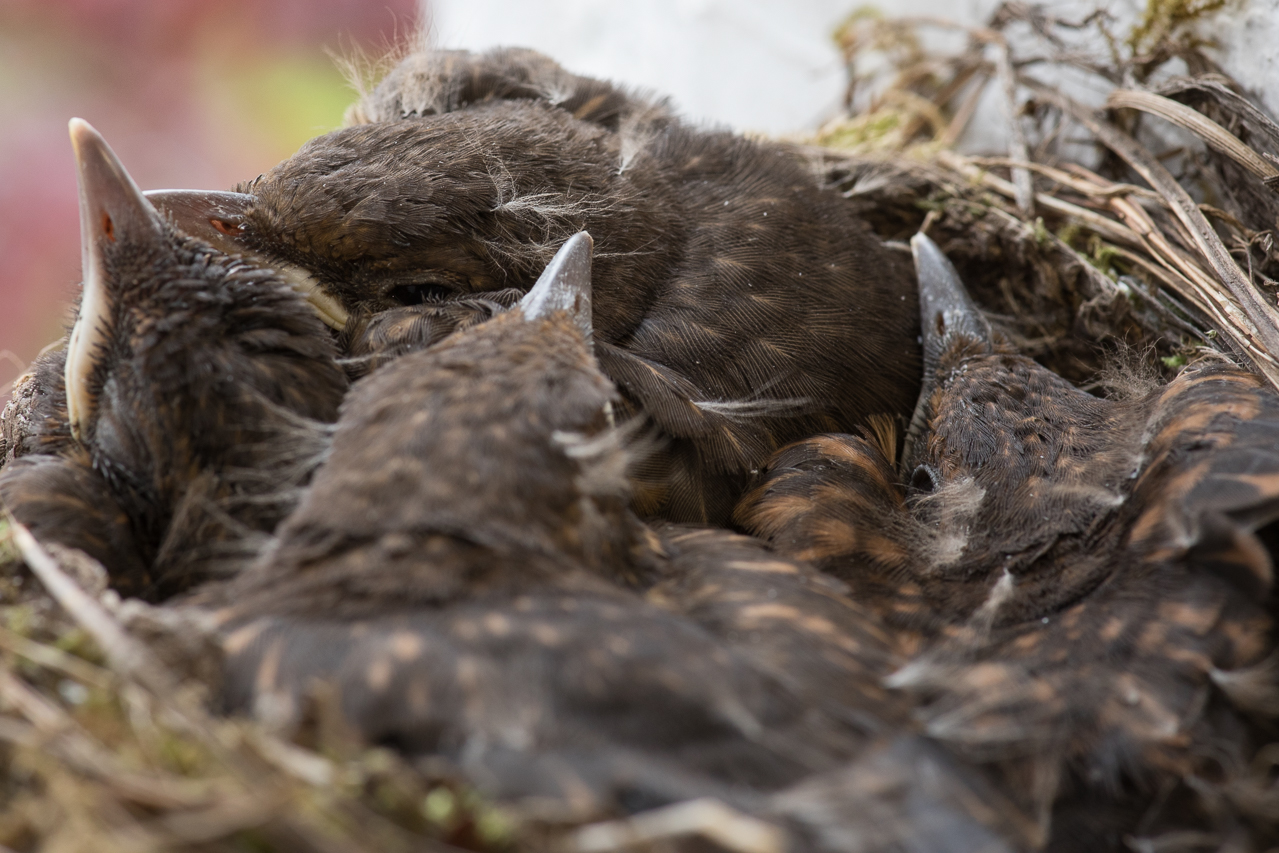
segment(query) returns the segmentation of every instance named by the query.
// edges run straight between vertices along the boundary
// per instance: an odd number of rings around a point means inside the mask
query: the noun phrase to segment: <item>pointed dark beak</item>
[[[557,311],[567,311],[590,342],[592,333],[592,301],[591,268],[593,241],[588,232],[582,231],[570,237],[558,251],[535,284],[519,303],[527,319],[545,316]]]
[[[939,374],[941,359],[949,347],[960,338],[989,344],[993,337],[988,323],[967,292],[957,271],[935,242],[921,232],[910,240],[916,267],[921,313],[921,329],[924,358],[924,372],[920,395],[905,437],[902,459],[905,474],[914,466],[914,451],[924,432],[929,415],[929,402],[941,378]]]

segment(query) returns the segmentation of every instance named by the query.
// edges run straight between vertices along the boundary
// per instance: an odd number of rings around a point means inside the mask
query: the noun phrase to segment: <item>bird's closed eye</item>
[[[404,306],[408,306],[447,301],[456,295],[457,288],[448,284],[437,282],[420,282],[393,287],[389,292],[390,298]]]
[[[391,293],[392,298],[402,305],[413,305],[443,301],[454,292],[452,288],[436,284],[413,284],[394,288]]]

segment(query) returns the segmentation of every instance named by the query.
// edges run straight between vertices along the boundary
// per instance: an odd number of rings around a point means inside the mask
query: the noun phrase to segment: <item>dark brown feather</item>
[[[60,345],[41,354],[15,383],[11,397],[0,416],[0,468],[17,458],[34,453],[56,454],[73,443],[67,416],[64,375],[66,354],[64,340]]]
[[[365,124],[444,114],[495,100],[541,101],[555,106],[576,118],[616,131],[627,121],[642,116],[646,121],[673,120],[667,101],[630,92],[611,83],[571,73],[543,54],[525,48],[496,48],[480,54],[465,51],[423,50],[407,55],[376,87],[348,110],[348,123]]]
[[[817,440],[783,451],[738,516],[788,552],[809,554],[848,581],[891,623],[924,630],[932,645],[889,682],[930,700],[924,715],[928,733],[974,757],[999,763],[1015,776],[1036,777],[1043,803],[1058,799],[1065,838],[1079,833],[1066,817],[1078,802],[1108,796],[1130,831],[1143,811],[1146,830],[1213,827],[1226,832],[1234,819],[1264,827],[1274,806],[1241,796],[1222,811],[1260,745],[1274,735],[1275,692],[1259,688],[1275,652],[1271,556],[1260,532],[1279,517],[1279,399],[1262,380],[1231,365],[1203,363],[1187,368],[1167,386],[1129,400],[1096,399],[980,334],[980,320],[942,311],[925,317],[925,349],[939,353],[919,407],[922,427],[904,467],[911,485],[902,498],[877,503],[866,496],[888,492],[886,463],[875,447],[850,437]],[[896,542],[885,560],[867,560],[868,544],[887,532]],[[830,538],[832,518],[843,526]]]
[[[153,598],[173,594],[244,558],[291,508],[302,485],[324,450],[327,428],[347,387],[330,335],[301,297],[269,271],[227,256],[170,228],[142,196],[102,139],[84,123],[72,123],[81,175],[87,295],[66,353],[51,353],[36,365],[30,419],[40,426],[14,450],[40,449],[29,465],[11,464],[0,473],[0,493],[15,517],[57,542],[86,549],[105,564],[120,588]],[[58,374],[61,364],[71,376],[71,358],[79,386],[70,390]],[[86,510],[82,519],[71,518],[76,507]],[[69,412],[73,393],[80,414]]]
[[[637,506],[644,514],[679,520],[725,522],[740,491],[770,451],[814,432],[854,428],[876,413],[904,418],[917,394],[919,366],[915,298],[908,267],[876,238],[838,194],[819,188],[797,153],[778,145],[690,127],[661,114],[619,123],[579,118],[538,83],[512,88],[502,80],[544,79],[552,63],[517,53],[472,57],[451,53],[436,76],[447,95],[424,97],[429,106],[378,111],[396,119],[346,128],[311,141],[290,159],[241,188],[240,213],[221,224],[233,244],[272,263],[303,269],[351,313],[375,313],[413,304],[470,300],[493,290],[527,290],[558,245],[583,228],[594,236],[595,331],[602,365],[634,409],[650,417],[664,435],[648,466],[638,472]],[[393,104],[396,85],[408,87],[433,60],[411,57],[380,98]]]
[[[989,790],[991,782],[918,736],[906,702],[879,682],[903,660],[874,615],[845,598],[843,586],[797,562],[778,559],[758,541],[720,531],[647,530],[626,509],[626,443],[604,421],[615,390],[593,363],[586,336],[562,314],[529,320],[521,307],[389,364],[356,387],[344,405],[330,456],[298,510],[279,529],[279,543],[230,585],[205,592],[226,630],[228,707],[296,721],[319,684],[327,683],[343,715],[365,738],[449,760],[475,782],[503,799],[555,801],[580,820],[709,795],[787,826],[801,848],[851,850],[846,836],[868,833],[906,845],[920,840],[918,811],[927,811],[952,828],[941,850],[998,849],[1005,832],[1020,838],[1015,811],[997,816],[904,780],[925,763],[932,779],[952,779],[952,791]],[[849,782],[862,756],[892,783],[877,794]],[[814,808],[804,786],[819,787],[821,803],[838,812],[841,798],[856,797],[864,811],[855,819]]]

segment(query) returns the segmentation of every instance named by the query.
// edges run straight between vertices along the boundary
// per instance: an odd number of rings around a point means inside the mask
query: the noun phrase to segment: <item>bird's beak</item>
[[[911,247],[916,266],[920,298],[921,320],[926,371],[936,372],[943,353],[956,336],[963,336],[971,340],[990,343],[992,330],[968,294],[955,268],[936,244],[922,232],[911,238]]]
[[[107,254],[115,247],[128,247],[132,250],[143,249],[164,240],[165,228],[159,215],[143,195],[100,134],[82,119],[73,118],[68,125],[77,167],[81,223],[83,291],[78,316],[70,337],[66,359],[65,378],[69,424],[73,434],[78,440],[96,404],[96,397],[88,386],[96,360],[104,350],[111,331],[113,307],[111,295],[107,287]]]
[[[178,230],[187,235],[203,240],[225,254],[245,256],[256,264],[270,268],[307,299],[324,323],[339,331],[345,328],[349,315],[339,302],[323,290],[313,276],[303,268],[257,254],[246,245],[242,237],[254,196],[242,193],[177,189],[148,191],[145,196],[159,211],[168,216]]]
[[[910,467],[914,445],[922,434],[928,414],[927,404],[941,379],[939,373],[941,357],[957,338],[990,344],[992,335],[989,325],[968,294],[955,268],[934,241],[921,232],[911,238],[911,247],[916,267],[920,302],[922,339],[924,358],[924,373],[920,396],[907,432],[903,454],[903,464]]]
[[[589,343],[593,332],[591,296],[591,267],[593,240],[587,232],[582,231],[569,238],[552,259],[530,291],[521,299],[519,306],[527,319],[536,319],[560,311],[568,312],[575,323],[583,332]]]

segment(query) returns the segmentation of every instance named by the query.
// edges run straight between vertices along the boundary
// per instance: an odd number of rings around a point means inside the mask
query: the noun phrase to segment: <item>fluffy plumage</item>
[[[904,468],[911,484],[905,496],[877,500],[893,490],[888,464],[874,444],[832,435],[783,451],[764,484],[740,508],[739,517],[788,552],[805,554],[849,582],[891,622],[925,633],[931,646],[888,682],[927,698],[926,731],[1023,779],[1044,805],[1059,803],[1058,841],[1065,846],[1118,846],[1124,832],[1196,827],[1232,832],[1235,820],[1263,828],[1275,813],[1273,794],[1262,795],[1247,768],[1279,715],[1273,668],[1272,561],[1262,531],[1279,517],[1279,399],[1260,379],[1231,365],[1204,363],[1187,368],[1167,386],[1125,401],[1096,399],[994,341],[937,249],[918,244],[929,375]],[[1076,807],[1088,801],[1113,813],[1105,819]]]
[[[631,92],[612,83],[570,73],[544,54],[524,48],[496,48],[480,54],[463,51],[423,50],[409,54],[369,92],[347,111],[347,124],[366,124],[442,114],[497,100],[538,101],[555,106],[576,118],[616,131],[640,118],[647,123],[675,120],[666,100]]]
[[[871,838],[910,846],[947,824],[942,850],[1015,849],[1029,830],[1014,808],[975,809],[962,792],[977,790],[1003,803],[991,782],[918,734],[907,703],[879,683],[904,660],[875,616],[846,598],[843,585],[797,562],[779,559],[758,541],[721,531],[644,528],[626,508],[625,442],[606,420],[616,392],[594,363],[585,334],[562,312],[533,316],[525,305],[390,364],[357,386],[344,406],[330,455],[302,505],[279,529],[279,544],[228,586],[205,593],[226,632],[228,705],[289,723],[305,715],[308,698],[321,682],[358,733],[417,755],[443,756],[496,797],[554,803],[579,820],[711,796],[784,826],[805,849],[866,850]],[[934,787],[916,785],[911,775],[926,764]],[[887,781],[881,791],[866,788],[872,771]],[[937,818],[927,830],[917,821],[920,809]]]
[[[15,383],[11,397],[0,416],[0,467],[20,457],[33,453],[55,454],[68,447],[72,441],[66,410],[65,375],[65,341],[41,353]]]
[[[0,496],[19,519],[51,540],[85,549],[107,566],[118,584],[131,592],[160,598],[199,581],[237,550],[247,534],[269,532],[297,498],[295,493],[324,449],[324,422],[333,420],[346,385],[330,335],[297,293],[267,270],[225,255],[172,229],[141,195],[103,140],[86,123],[72,122],[80,173],[86,292],[65,353],[51,355],[36,366],[29,419],[39,425],[14,447],[25,454],[0,472]],[[62,360],[65,380],[50,372]]]
[[[723,522],[752,471],[781,444],[818,431],[853,428],[873,415],[906,416],[918,389],[917,311],[909,268],[878,241],[838,194],[818,188],[796,153],[778,145],[692,128],[597,84],[609,108],[594,113],[580,77],[568,100],[559,100],[545,59],[518,52],[477,57],[455,54],[410,57],[374,100],[386,106],[369,109],[383,121],[346,128],[313,140],[288,160],[214,204],[203,218],[185,206],[189,228],[290,271],[353,315],[465,300],[506,289],[526,291],[558,246],[575,231],[588,229],[598,244],[594,261],[596,346],[602,370],[619,386],[627,411],[644,412],[664,438],[648,465],[637,468],[637,506],[643,513],[677,520]],[[422,345],[408,328],[407,345]]]

